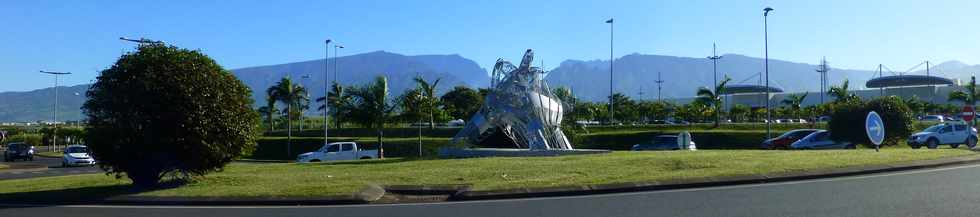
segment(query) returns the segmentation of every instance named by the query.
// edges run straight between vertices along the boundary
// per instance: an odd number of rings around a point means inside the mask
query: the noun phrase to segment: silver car
[[[831,140],[831,132],[826,130],[819,130],[814,132],[791,144],[790,147],[793,149],[853,149],[857,147],[854,144],[849,142],[839,142]]]

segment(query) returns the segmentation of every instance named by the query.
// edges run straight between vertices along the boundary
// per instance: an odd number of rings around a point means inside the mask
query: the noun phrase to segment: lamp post
[[[769,76],[768,69],[768,43],[767,22],[767,18],[769,11],[775,10],[770,7],[766,7],[764,10],[764,35],[765,69],[765,75],[766,83],[765,81],[766,89],[766,114],[767,118],[766,123],[767,123],[767,127],[766,131],[767,139],[771,139],[771,119],[770,98],[770,88],[768,74]]]
[[[610,68],[609,73],[610,81],[609,79],[610,84],[609,99],[609,123],[612,124],[614,123],[614,112],[613,89],[613,60],[614,62],[613,55],[613,32],[614,34],[613,27],[614,19],[611,18],[605,22],[610,24]]]
[[[324,101],[325,107],[323,116],[324,124],[324,134],[325,132],[324,141],[324,145],[328,144],[329,131],[328,122],[329,124],[328,118],[328,114],[330,110],[328,92],[328,88],[329,84],[327,82],[327,62],[329,59],[329,43],[333,40],[327,39],[325,42],[325,49],[324,72]]]
[[[345,48],[344,46],[340,45],[334,45],[335,56],[334,63],[334,75],[333,82],[337,82],[337,78],[338,72],[337,68],[338,62],[338,53],[337,49],[339,48],[341,49]]]
[[[39,72],[42,73],[54,75],[55,80],[54,87],[54,101],[52,125],[53,125],[52,142],[53,151],[57,151],[57,119],[58,97],[58,79],[60,75],[65,75],[72,74],[69,72],[57,72],[40,70]]]

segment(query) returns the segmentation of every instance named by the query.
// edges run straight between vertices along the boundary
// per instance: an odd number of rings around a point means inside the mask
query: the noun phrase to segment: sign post
[[[885,134],[885,130],[883,122],[881,118],[875,111],[870,111],[866,118],[865,124],[866,132],[870,141],[875,145],[876,152],[880,151],[880,144],[883,142]]]
[[[691,138],[691,134],[687,131],[685,131],[678,134],[678,138],[677,140],[678,144],[678,148],[682,150],[685,149],[691,150],[695,150],[694,147],[690,147]]]

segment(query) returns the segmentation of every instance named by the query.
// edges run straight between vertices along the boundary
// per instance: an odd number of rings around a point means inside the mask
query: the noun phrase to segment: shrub
[[[831,132],[832,139],[836,141],[848,141],[869,146],[873,146],[868,137],[865,128],[865,120],[869,111],[874,111],[880,115],[885,125],[885,139],[882,145],[896,145],[910,135],[915,126],[912,120],[911,111],[900,98],[893,96],[879,98],[866,102],[854,102],[838,105],[837,109],[832,113],[830,122],[828,125]]]
[[[138,186],[149,187],[157,185],[163,177],[168,176],[181,180],[219,170],[226,164],[252,148],[257,134],[258,114],[251,109],[253,103],[250,89],[210,58],[199,51],[194,51],[163,45],[141,45],[136,52],[125,53],[111,68],[102,71],[86,94],[88,99],[83,106],[83,112],[88,117],[86,141],[102,168],[120,178],[124,174]]]
[[[759,149],[762,141],[765,140],[766,135],[765,131],[691,131],[692,139],[696,144],[698,149]],[[647,144],[652,142],[653,138],[659,135],[676,135],[682,131],[643,131],[641,132],[634,132],[603,134],[580,135],[581,138],[578,143],[573,143],[575,148],[584,149],[628,150],[635,144]],[[777,136],[783,133],[782,131],[773,131],[773,137]]]

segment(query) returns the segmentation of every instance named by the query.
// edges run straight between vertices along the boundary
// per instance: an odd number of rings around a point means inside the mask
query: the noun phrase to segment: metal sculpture
[[[498,58],[491,75],[491,88],[485,99],[485,103],[461,131],[457,133],[452,142],[454,144],[462,144],[466,146],[491,147],[496,148],[514,148],[536,150],[569,150],[573,149],[560,127],[564,107],[561,102],[551,91],[547,84],[542,79],[543,71],[539,68],[530,66],[533,60],[533,51],[528,48],[519,66],[515,67],[509,62]]]

